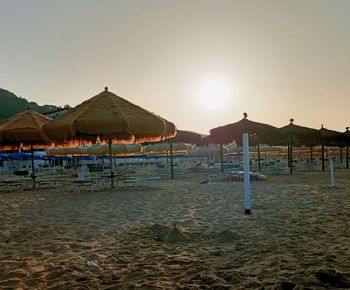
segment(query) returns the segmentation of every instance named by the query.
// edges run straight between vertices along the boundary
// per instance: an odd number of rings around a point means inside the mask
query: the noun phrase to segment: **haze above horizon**
[[[0,87],[41,105],[48,104],[74,106],[98,94],[107,86],[110,91],[175,123],[177,128],[207,134],[210,129],[240,120],[247,111],[249,119],[280,127],[288,124],[290,118],[294,118],[296,124],[320,129],[322,123],[326,128],[342,131],[350,124],[349,109],[350,97],[350,1],[344,0],[282,0],[227,0],[211,1],[207,0],[171,1],[151,0],[145,1],[77,0],[73,1],[19,0],[0,0],[0,65]]]

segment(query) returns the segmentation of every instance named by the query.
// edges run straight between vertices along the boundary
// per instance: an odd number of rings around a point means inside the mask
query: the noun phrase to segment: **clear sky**
[[[318,128],[323,124],[326,128],[343,131],[350,123],[350,0],[188,0],[118,0],[0,0],[0,87],[39,104],[69,105],[74,106],[102,91],[106,85],[114,93],[175,123],[179,129],[208,133],[211,128],[240,120],[246,111],[249,119],[274,125],[278,127],[286,125],[290,118],[294,118],[296,124]]]

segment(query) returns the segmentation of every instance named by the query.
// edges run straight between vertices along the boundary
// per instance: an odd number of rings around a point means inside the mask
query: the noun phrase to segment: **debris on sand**
[[[331,285],[332,287],[341,288],[350,288],[350,283],[345,277],[343,274],[334,269],[319,269],[315,274],[319,281]]]

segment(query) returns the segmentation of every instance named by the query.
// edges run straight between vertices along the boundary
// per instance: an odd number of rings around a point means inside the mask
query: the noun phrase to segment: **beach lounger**
[[[76,191],[80,193],[80,188],[84,186],[85,187],[90,187],[92,193],[94,190],[94,186],[95,182],[93,180],[89,180],[85,179],[85,175],[83,170],[79,170],[78,173],[78,180],[73,181],[74,183],[74,191]]]
[[[139,181],[136,179],[125,179],[124,178],[123,183],[126,187],[132,186],[130,187],[135,187],[137,182]]]
[[[149,183],[158,180],[160,180],[160,178],[159,176],[156,176],[152,177],[132,177],[123,179],[123,182],[126,187],[130,186],[135,187],[137,183],[145,182]]]
[[[80,193],[80,188],[84,186],[90,187],[91,188],[91,192],[95,191],[94,190],[94,186],[95,182],[94,181],[86,180],[76,180],[78,181],[74,181],[74,191],[76,191]]]
[[[57,184],[57,181],[55,180],[46,180],[44,181],[36,181],[36,183],[38,186],[38,188],[55,188]]]
[[[14,189],[19,189],[26,190],[30,188],[31,185],[32,184],[24,180],[23,181],[9,180],[4,180],[6,181],[1,181],[1,185],[7,188],[7,190]]]

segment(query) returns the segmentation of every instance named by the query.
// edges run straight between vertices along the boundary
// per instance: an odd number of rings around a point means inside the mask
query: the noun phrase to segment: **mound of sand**
[[[217,234],[217,238],[220,242],[224,243],[228,243],[237,242],[239,239],[240,238],[238,234],[230,230],[227,229]]]
[[[166,236],[168,235],[171,229],[169,227],[157,224],[153,224],[149,229],[154,238],[155,239],[159,241],[164,241]]]
[[[150,230],[154,236],[156,240],[158,240],[165,243],[175,243],[192,240],[191,239],[191,238],[180,229],[177,227],[175,223],[173,228],[171,228],[157,224],[151,225]]]
[[[177,228],[176,224],[174,222],[174,227],[169,234],[165,237],[164,242],[169,243],[176,243],[185,241],[189,241],[191,238],[180,230],[181,229]]]

